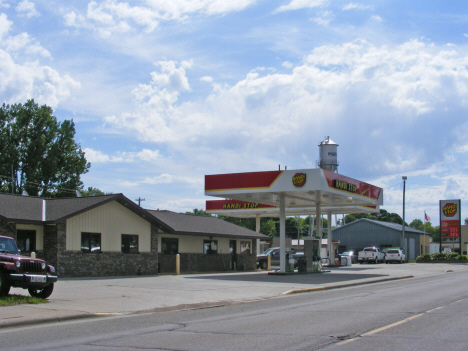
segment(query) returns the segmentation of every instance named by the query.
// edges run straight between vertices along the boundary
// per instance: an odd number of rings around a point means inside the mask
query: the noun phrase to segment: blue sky
[[[90,172],[82,177],[85,184],[109,192],[120,192],[131,199],[144,198],[143,207],[166,209],[180,212],[205,207],[204,174],[274,170],[286,166],[290,169],[316,168],[318,145],[327,135],[338,144],[339,173],[385,188],[384,209],[402,214],[402,175],[408,176],[406,192],[406,220],[423,219],[424,210],[438,224],[438,201],[442,199],[462,199],[462,212],[468,196],[468,68],[468,13],[462,1],[439,1],[223,0],[58,1],[50,0],[0,0],[0,101],[7,103],[21,103],[30,98],[53,107],[58,120],[73,118],[76,124],[77,138],[92,165]]]

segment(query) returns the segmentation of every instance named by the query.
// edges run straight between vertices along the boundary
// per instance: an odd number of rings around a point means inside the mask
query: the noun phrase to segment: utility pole
[[[408,254],[405,249],[405,186],[406,184],[407,176],[402,176],[403,182],[403,220],[402,229],[403,239],[402,248],[406,256],[407,258],[408,256]]]
[[[141,207],[141,201],[145,201],[145,199],[141,199],[140,197],[134,201],[137,201],[138,202],[138,206]]]

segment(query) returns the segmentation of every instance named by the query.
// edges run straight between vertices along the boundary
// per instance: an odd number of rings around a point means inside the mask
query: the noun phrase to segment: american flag
[[[430,221],[431,219],[424,211],[425,221]]]

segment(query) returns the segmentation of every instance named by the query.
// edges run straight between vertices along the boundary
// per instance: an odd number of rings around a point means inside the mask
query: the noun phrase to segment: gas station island
[[[286,241],[285,220],[286,216],[301,215],[316,215],[318,219],[323,213],[328,215],[328,245],[332,242],[331,219],[332,214],[366,213],[379,211],[379,207],[383,204],[383,189],[373,185],[333,172],[337,167],[322,167],[324,168],[238,173],[210,175],[205,175],[205,195],[221,198],[224,200],[207,200],[206,205],[206,212],[214,214],[244,218],[252,217],[257,219],[257,232],[260,227],[260,217],[280,216],[280,272],[286,272]],[[317,221],[317,232],[318,238],[304,237],[304,253],[307,258],[307,271],[311,272],[315,270],[314,262],[319,254],[316,249],[321,247],[321,234],[320,221]],[[334,262],[334,250],[330,250],[329,246],[330,260]]]

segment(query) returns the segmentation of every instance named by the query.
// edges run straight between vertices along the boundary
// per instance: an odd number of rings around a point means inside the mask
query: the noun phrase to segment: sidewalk
[[[0,328],[31,324],[63,321],[72,319],[140,313],[157,312],[243,303],[280,297],[285,294],[380,282],[385,280],[432,275],[445,274],[449,271],[457,272],[468,271],[468,265],[458,264],[396,264],[386,265],[356,264],[348,267],[331,267],[327,273],[280,275],[268,275],[266,271],[205,274],[146,276],[142,277],[90,278],[59,279],[48,303],[36,305],[19,305],[0,308]],[[28,295],[27,290],[12,288],[10,294]]]

